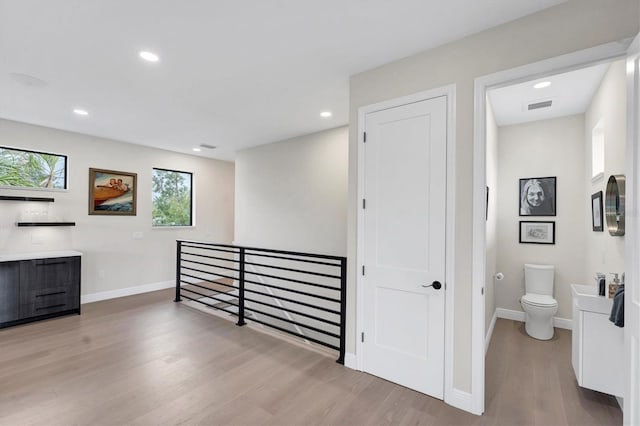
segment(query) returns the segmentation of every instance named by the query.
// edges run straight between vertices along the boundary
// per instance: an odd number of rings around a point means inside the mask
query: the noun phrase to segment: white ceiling
[[[590,104],[593,97],[611,63],[605,63],[594,66],[521,83],[491,90],[488,94],[498,126],[507,126],[522,123],[548,119],[577,114],[584,113]],[[541,102],[549,100],[553,101],[551,107],[532,110],[528,110],[528,104]],[[534,89],[534,84],[544,81],[552,82],[550,86],[542,89]]]
[[[35,124],[192,154],[191,148],[204,143],[219,147],[196,155],[232,160],[236,150],[347,124],[349,76],[561,3],[566,0],[252,0],[0,0],[0,117]],[[154,51],[162,58],[157,64],[145,63],[137,55],[140,50]],[[71,113],[73,108],[85,108],[90,115],[82,118]],[[320,119],[319,112],[330,109],[334,115],[329,119]],[[40,79],[32,81],[11,74],[22,74]]]

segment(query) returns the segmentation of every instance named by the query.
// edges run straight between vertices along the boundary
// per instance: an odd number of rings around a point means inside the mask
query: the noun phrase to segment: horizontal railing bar
[[[264,302],[259,301],[245,297],[245,300],[266,306],[268,306],[280,310],[292,313],[329,324],[338,327],[341,325],[339,323],[321,318],[308,314],[304,313],[291,309],[276,305]]]
[[[314,283],[309,282],[301,280],[298,280],[290,278],[279,277],[279,276],[249,271],[245,271],[245,274],[257,275],[259,276],[277,279],[295,283],[302,284],[314,287],[327,289],[336,291],[340,291],[340,288],[338,288],[331,286]]]
[[[246,253],[247,255],[254,256],[286,260],[299,262],[316,264],[337,267],[341,266],[338,264],[326,262],[301,259],[286,257],[255,253]]]
[[[283,287],[273,285],[245,279],[245,283],[249,283],[253,284],[260,285],[271,288],[277,289],[307,296],[336,303],[340,303],[340,300],[314,294],[297,290],[290,289]]]
[[[290,255],[306,257],[314,257],[324,259],[341,260],[345,257],[339,256],[329,255],[297,252],[263,248],[232,245],[218,244],[197,241],[191,240],[176,240],[186,245],[183,243],[192,244],[198,244],[208,246],[222,247],[229,248],[238,248],[242,247],[246,250],[267,252],[268,253],[272,253]],[[339,264],[336,266],[340,266]]]
[[[217,295],[223,293],[233,297],[237,298],[240,297],[229,292],[221,292],[216,289],[215,289],[205,286],[198,284],[192,283],[182,280],[179,281],[183,283],[204,289],[210,290],[213,291],[217,291]],[[237,287],[232,286],[224,284],[219,284],[222,285],[232,288],[237,289]],[[184,287],[180,286],[181,289],[184,289]],[[186,289],[187,291],[191,291],[192,290]]]
[[[182,266],[180,269],[180,275],[184,275],[188,277],[200,279],[203,279],[194,275],[185,274],[182,270],[183,269],[188,269],[192,271],[201,272],[204,274],[213,275],[217,277],[228,278],[231,280],[237,280],[237,278],[232,276],[228,275],[219,274],[215,272],[201,271],[203,270],[192,268],[187,267],[189,266]]]
[[[245,262],[246,265],[258,266],[276,269],[312,275],[330,278],[341,279],[340,275],[334,275],[315,272],[300,270],[298,269],[288,268],[272,265],[256,263],[249,262]]]
[[[183,291],[187,291],[196,294],[200,295],[200,296],[215,300],[219,302],[224,303],[238,307],[240,305],[231,302],[229,301],[219,299],[210,295],[206,295],[193,290],[192,290],[182,287],[181,290]],[[185,296],[182,294],[181,292],[181,296]]]
[[[284,322],[300,326],[310,330],[316,331],[316,332],[339,339],[340,337],[339,335],[311,326],[295,321],[287,319],[284,319],[273,314],[268,313],[245,306],[245,311],[249,311],[274,318]]]
[[[295,332],[288,330],[284,328],[267,323],[263,321],[258,320],[254,318],[246,318],[250,321],[258,323],[278,330],[307,340],[339,351],[340,349],[335,346],[317,339]]]
[[[275,296],[272,294],[264,293],[249,289],[245,288],[245,292],[248,292],[269,297],[273,298],[275,297],[280,300],[289,302],[297,304],[330,313],[340,315],[340,311],[333,310],[326,308],[313,305],[312,304],[291,299],[280,296]]]
[[[241,262],[240,261],[235,259],[219,258],[221,257],[210,256],[199,254],[192,253],[183,251],[181,255],[186,255],[202,257],[206,258],[219,260],[237,263]],[[185,260],[184,258],[181,260]]]
[[[230,253],[239,254],[239,251],[228,250],[215,248],[211,247],[201,246],[195,246],[186,244],[181,247],[185,247],[194,248],[208,250],[222,252]]]
[[[239,272],[239,269],[227,267],[211,264],[195,261],[186,259],[182,259],[183,264],[185,262],[187,262],[194,263],[202,265],[209,266],[213,268],[219,268],[223,269],[228,270]],[[186,268],[188,267],[182,266]]]
[[[192,298],[186,295],[181,295],[181,297],[200,303],[209,307],[223,311],[228,313],[232,315],[238,316],[238,314],[232,311],[229,311],[223,308],[217,307],[208,303],[201,301],[202,300]]]

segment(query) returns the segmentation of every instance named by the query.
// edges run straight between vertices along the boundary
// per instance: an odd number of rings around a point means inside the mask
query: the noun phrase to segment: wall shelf
[[[54,198],[42,197],[33,197],[13,196],[0,196],[0,201],[23,201],[44,202],[55,202]]]
[[[47,226],[76,226],[75,222],[18,222],[15,224],[19,227],[26,227]]]

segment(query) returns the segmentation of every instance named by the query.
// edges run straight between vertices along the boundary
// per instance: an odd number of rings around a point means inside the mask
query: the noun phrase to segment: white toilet
[[[546,265],[524,264],[525,286],[525,294],[521,299],[521,305],[526,315],[525,320],[525,327],[526,331],[530,336],[540,340],[548,340],[552,338],[554,334],[553,320],[558,308],[558,302],[553,298],[554,284],[554,265]]]

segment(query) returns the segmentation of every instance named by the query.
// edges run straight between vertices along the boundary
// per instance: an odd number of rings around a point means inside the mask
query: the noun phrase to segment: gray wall
[[[555,297],[558,302],[557,317],[572,319],[572,302],[570,284],[582,282],[585,266],[585,216],[583,208],[586,195],[584,180],[584,114],[503,127],[498,130],[498,178],[500,185],[498,192],[498,209],[497,269],[505,274],[505,279],[495,284],[496,307],[522,311],[519,300],[524,293],[524,263],[550,264],[555,266]],[[557,176],[556,197],[556,216],[537,217],[529,216],[519,217],[519,178]],[[553,221],[556,225],[556,243],[552,245],[531,244],[519,243],[519,221]]]
[[[487,211],[486,234],[486,259],[485,282],[485,335],[491,325],[491,321],[496,309],[495,296],[495,286],[494,277],[497,271],[497,241],[498,207],[499,186],[498,173],[498,129],[490,102],[486,101],[487,112],[486,133],[486,182],[489,192]]]
[[[362,106],[454,83],[457,89],[456,110],[456,215],[450,218],[455,223],[455,314],[453,331],[454,349],[454,388],[467,392],[471,391],[471,313],[472,196],[473,84],[475,78],[481,76],[605,43],[631,37],[638,33],[638,0],[571,0],[560,5],[443,46],[352,76],[350,87],[349,184],[348,249],[349,267],[348,352],[355,352],[355,346],[356,228],[357,140],[358,109]]]
[[[6,189],[0,189],[1,195],[47,196],[55,198],[55,203],[10,202],[3,201],[0,207],[0,252],[5,253],[70,249],[82,252],[82,295],[89,295],[148,284],[166,283],[175,279],[175,240],[181,238],[230,243],[233,238],[234,163],[208,159],[123,143],[111,140],[0,119],[0,145],[68,155],[69,189],[59,192]],[[196,226],[188,228],[153,229],[151,225],[151,174],[154,167],[194,172],[195,216]],[[138,173],[137,216],[88,216],[88,171],[89,167]],[[76,222],[76,227],[19,228],[14,224],[21,216],[35,209],[46,209],[49,217]],[[133,239],[133,232],[142,232],[143,239]]]
[[[586,256],[585,275],[581,278],[585,284],[595,284],[593,277],[597,271],[606,273],[615,272],[620,273],[624,271],[624,236],[612,236],[607,232],[605,219],[604,232],[593,232],[591,220],[591,194],[601,191],[605,192],[608,177],[613,174],[625,174],[626,130],[626,66],[624,61],[617,61],[611,65],[592,101],[585,115],[585,179],[587,190],[585,198],[585,208]],[[592,182],[591,177],[591,142],[592,130],[601,119],[604,125],[605,153],[605,171],[603,179]]]
[[[235,240],[237,244],[294,251],[303,251],[341,256],[346,255],[346,240],[348,141],[347,126],[239,151],[236,157],[236,203]]]
[[[235,238],[236,244],[259,247],[342,256],[346,255],[346,241],[348,142],[348,127],[341,127],[240,151],[236,158],[236,207]],[[334,287],[339,283],[335,279],[278,271],[269,268],[247,265],[248,278],[266,284],[300,289],[300,285],[250,274],[254,272],[280,275]],[[338,271],[333,267],[285,262],[264,258],[249,259],[249,261],[292,268],[299,268],[320,273],[335,275]],[[337,346],[338,340],[318,333],[303,327],[299,328],[265,315],[261,320]],[[334,333],[340,332],[336,327],[298,315],[289,313],[290,318],[300,323]],[[319,311],[282,301],[283,307],[336,321],[336,317]],[[296,294],[294,299],[330,309],[336,309],[336,304]],[[263,292],[271,291],[276,296],[291,297],[291,293],[254,284],[247,284],[247,289]],[[333,298],[337,296],[335,291],[308,287],[304,290],[317,295]],[[283,310],[259,306],[259,310],[266,311],[281,319],[286,315]],[[251,295],[255,299],[274,304],[276,299]]]

